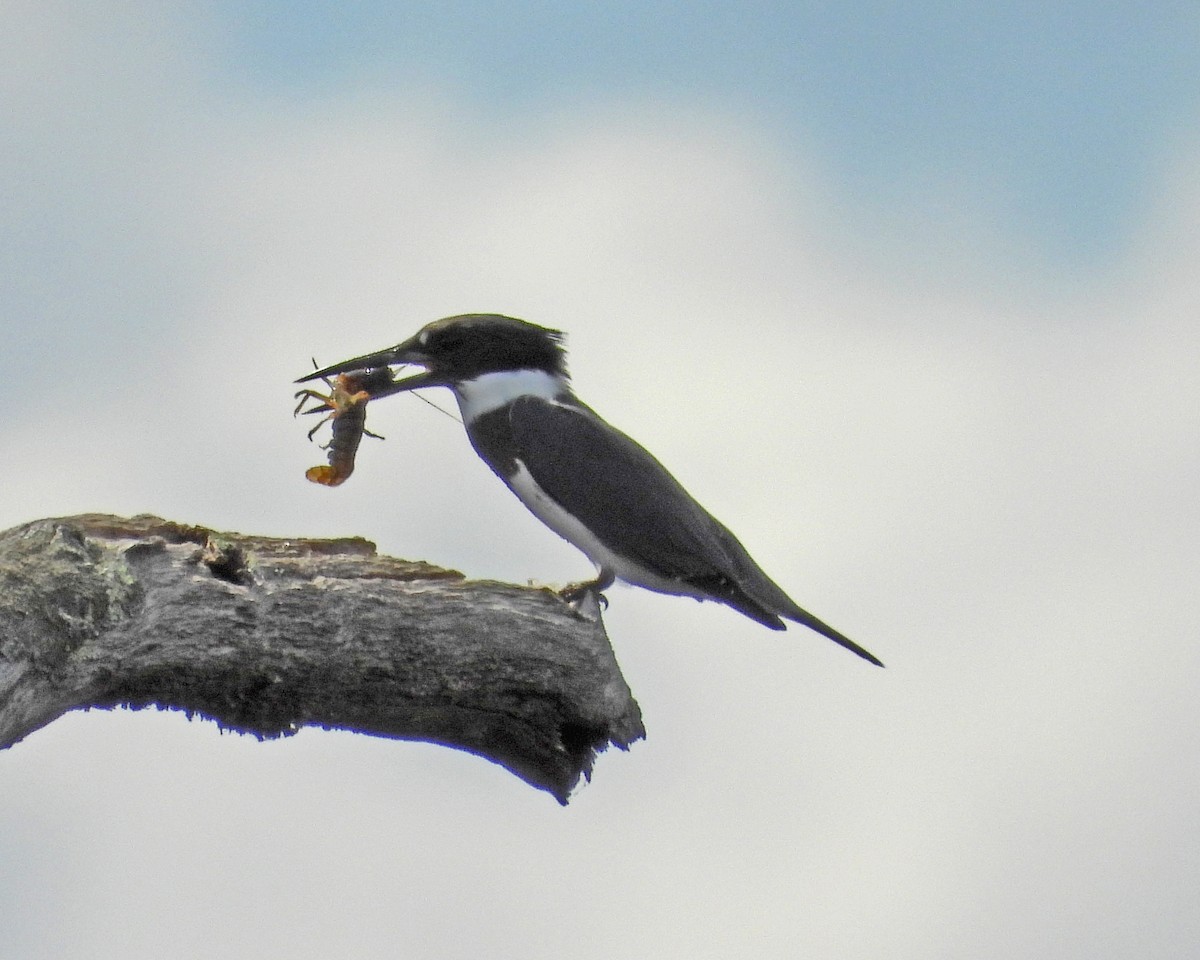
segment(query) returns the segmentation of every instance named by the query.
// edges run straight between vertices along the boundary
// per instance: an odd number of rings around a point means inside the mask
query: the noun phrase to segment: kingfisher
[[[479,456],[538,519],[585,554],[598,569],[596,579],[566,588],[561,594],[569,602],[600,593],[618,580],[657,592],[720,602],[769,628],[783,631],[786,619],[803,625],[876,665],[884,665],[874,655],[796,604],[758,565],[735,536],[696,501],[655,457],[576,398],[568,373],[563,332],[498,314],[466,314],[435,320],[398,345],[323,368],[298,379],[298,383],[329,376],[406,365],[422,366],[424,371],[371,388],[371,399],[423,388],[448,387],[455,395],[469,440]]]

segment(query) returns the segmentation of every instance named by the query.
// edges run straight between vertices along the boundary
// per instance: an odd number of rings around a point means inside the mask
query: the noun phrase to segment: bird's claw
[[[570,584],[557,591],[557,596],[579,616],[584,619],[594,619],[599,617],[600,613],[608,608],[608,600],[602,591],[612,584],[613,579],[603,574],[595,580]],[[595,615],[590,615],[589,600],[595,604]]]

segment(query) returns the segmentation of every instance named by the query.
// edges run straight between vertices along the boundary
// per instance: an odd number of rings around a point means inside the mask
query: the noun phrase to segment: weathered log
[[[0,748],[6,748],[72,709],[159,706],[211,718],[223,727],[265,738],[288,735],[305,726],[344,729],[372,735],[435,742],[484,756],[565,803],[581,777],[589,777],[595,756],[611,744],[624,748],[644,735],[639,709],[617,665],[595,602],[578,611],[546,589],[465,580],[458,572],[381,555],[364,539],[271,538],[222,533],[148,516],[83,515],[37,521],[0,533]]]

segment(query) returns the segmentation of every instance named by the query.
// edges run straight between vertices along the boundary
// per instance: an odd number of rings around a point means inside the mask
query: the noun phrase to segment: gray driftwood
[[[148,516],[84,515],[37,521],[0,533],[0,748],[6,748],[72,709],[158,706],[210,717],[223,727],[265,738],[288,735],[305,726],[345,729],[378,736],[436,742],[484,756],[563,802],[608,744],[624,748],[644,735],[639,709],[618,668],[597,609],[578,613],[547,590],[465,580],[458,572],[378,555],[369,541],[264,538],[212,531]]]

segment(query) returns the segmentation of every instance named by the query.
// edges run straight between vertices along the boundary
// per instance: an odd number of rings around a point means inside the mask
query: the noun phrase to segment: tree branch
[[[457,571],[376,555],[374,544],[358,538],[330,540],[264,538],[212,531],[148,516],[86,515],[37,521],[0,533],[0,748],[6,748],[72,709],[157,706],[201,714],[227,728],[264,738],[288,735],[305,726],[345,729],[373,735],[435,742],[484,756],[565,803],[580,776],[589,777],[595,756],[611,743],[623,748],[645,735],[639,709],[621,675],[596,608],[577,613],[548,590],[465,580]]]

